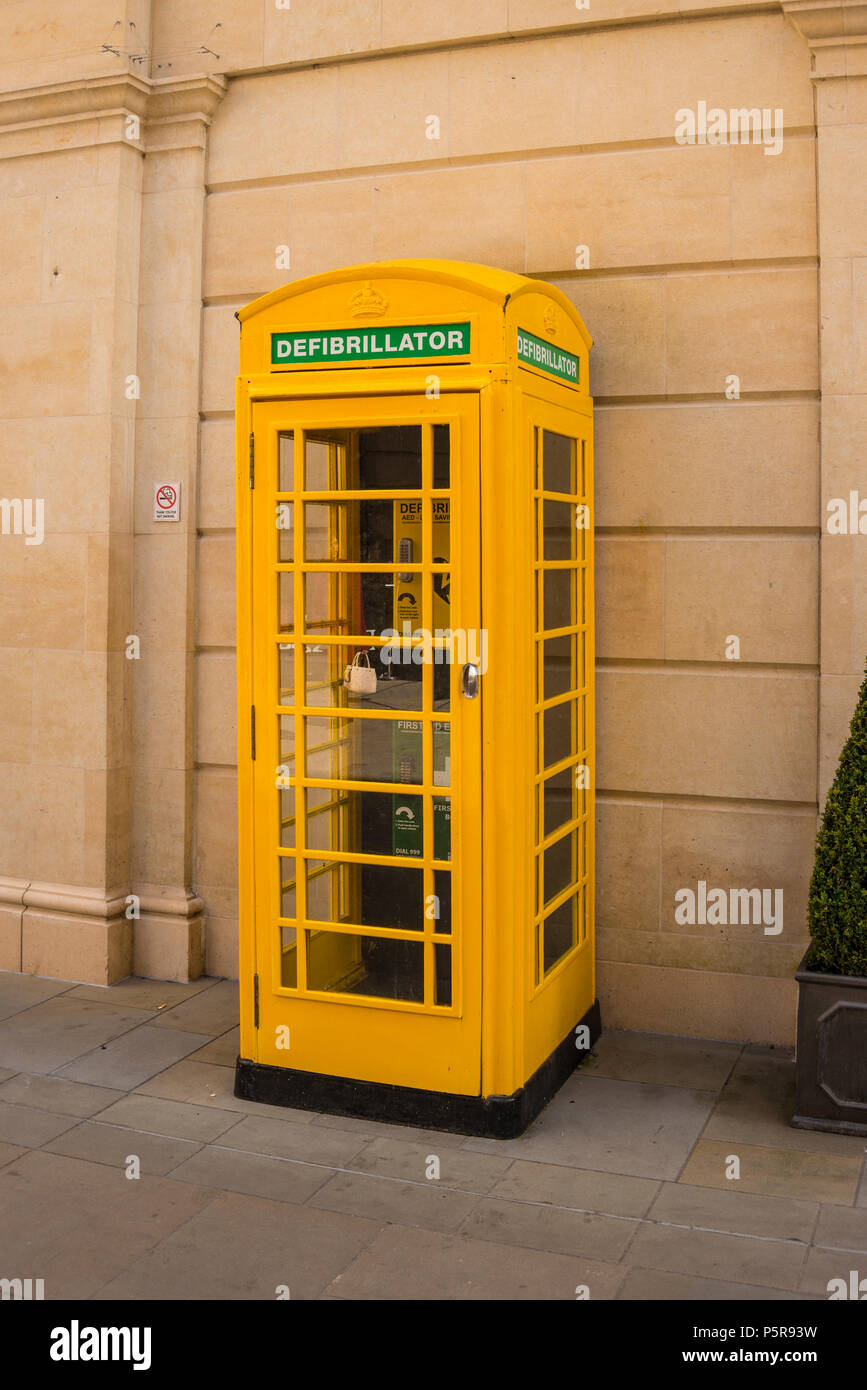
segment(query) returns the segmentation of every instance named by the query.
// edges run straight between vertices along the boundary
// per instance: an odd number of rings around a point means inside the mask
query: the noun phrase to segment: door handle
[[[477,698],[479,691],[480,672],[479,666],[473,663],[466,663],[462,669],[462,679],[461,683],[462,693],[466,698],[471,699]]]

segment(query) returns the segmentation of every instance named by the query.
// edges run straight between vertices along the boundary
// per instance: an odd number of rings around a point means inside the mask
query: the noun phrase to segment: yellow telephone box
[[[502,1137],[521,1133],[599,1036],[593,953],[594,825],[592,482],[592,403],[588,393],[589,335],[570,302],[554,287],[484,266],[424,259],[368,264],[308,278],[264,296],[241,310],[241,373],[237,382],[237,465],[241,1043],[235,1094],[252,1100]]]

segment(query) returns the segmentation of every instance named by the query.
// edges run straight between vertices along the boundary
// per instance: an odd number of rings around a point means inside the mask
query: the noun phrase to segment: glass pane
[[[433,913],[434,931],[438,933],[450,934],[452,929],[451,896],[451,871],[439,870],[434,870],[434,903],[426,903],[426,912]]]
[[[577,864],[577,838],[575,832],[571,832],[544,851],[544,903],[548,903],[572,884],[577,877],[572,863]]]
[[[295,787],[281,787],[278,793],[279,799],[280,829],[280,836],[279,843],[281,848],[296,848],[296,812]]]
[[[291,563],[294,559],[295,506],[293,502],[281,501],[276,504],[275,513],[275,522],[278,532],[278,562],[283,563]]]
[[[347,430],[318,431],[305,437],[305,471],[304,485],[307,491],[325,491],[347,486],[347,470],[352,436],[352,432]]]
[[[576,488],[574,440],[544,429],[543,434],[543,490],[564,493],[574,493]]]
[[[546,973],[572,948],[576,907],[576,897],[572,896],[557,908],[543,922],[544,940],[544,968]]]
[[[297,962],[296,927],[280,927],[281,953],[281,987],[286,988],[297,988]]]
[[[284,705],[292,705],[294,701],[295,679],[295,649],[294,644],[278,644],[278,703]]]
[[[452,954],[450,945],[444,944],[438,944],[434,946],[435,958],[435,980],[436,992],[435,1001],[438,1006],[451,1007],[452,997],[451,962]]]
[[[331,861],[317,860],[303,860],[306,877],[307,903],[306,914],[307,920],[332,921],[336,922],[353,920],[354,892],[357,885],[351,879],[352,866]]]
[[[422,437],[421,426],[393,426],[359,431],[359,487],[365,489],[420,489],[422,485]]]
[[[292,631],[294,627],[294,574],[290,572],[279,572],[278,577],[278,631]]]
[[[576,621],[575,614],[575,571],[570,569],[544,570],[543,582],[544,630],[552,630],[573,625]]]
[[[347,920],[359,925],[413,931],[423,931],[423,873],[421,869],[401,866],[347,863],[324,860],[307,860],[308,900],[307,918],[311,920],[328,921]],[[339,908],[341,917],[333,915]]]
[[[311,931],[307,933],[308,947],[308,987],[313,990],[353,994],[414,1002],[424,1002],[424,946],[419,943],[364,936],[350,936],[335,932]]]
[[[293,491],[294,485],[294,435],[290,432],[279,434],[278,457],[278,491],[283,492]]]
[[[304,575],[306,630],[337,635],[387,634],[395,630],[402,632],[404,622],[409,622],[412,630],[423,624],[423,612],[418,584],[399,580],[395,572],[376,571],[363,573],[343,572],[323,572]],[[448,586],[448,576],[435,576],[441,587]]]
[[[436,424],[434,428],[434,454],[433,487],[444,489],[450,487],[450,449],[449,426],[445,424]]]
[[[573,800],[572,793],[575,776],[575,768],[570,766],[544,781],[542,793],[543,805],[543,836],[547,837],[573,817]]]
[[[547,700],[566,693],[574,688],[573,669],[577,656],[577,643],[574,635],[565,635],[560,637],[544,640],[543,645],[543,698]]]
[[[575,753],[572,732],[573,722],[572,713],[574,706],[572,701],[566,701],[543,712],[544,725],[543,729],[544,747],[544,766],[549,767]]]
[[[307,560],[315,562],[335,561],[369,563],[397,561],[400,557],[395,551],[395,527],[396,513],[400,507],[422,507],[420,502],[399,503],[387,500],[353,501],[344,503],[310,502],[304,504],[305,530],[305,555]],[[419,556],[407,555],[408,560],[417,560]]]
[[[284,918],[295,919],[297,915],[297,899],[295,886],[296,862],[294,857],[279,859],[279,868],[281,875],[281,893],[280,916]]]
[[[543,560],[563,561],[577,558],[577,541],[579,534],[576,524],[576,510],[573,504],[543,499],[542,505],[543,535]]]
[[[376,709],[419,711],[422,707],[422,668],[412,664],[410,651],[405,653],[407,659],[404,665],[401,651],[392,646],[367,648],[352,646],[311,644],[304,648],[305,686],[305,699],[308,706],[320,706],[324,708]],[[365,658],[376,679],[376,689],[362,692],[351,690],[344,682],[346,670],[360,654],[362,666]],[[401,664],[394,664],[391,659],[396,654],[401,660]]]

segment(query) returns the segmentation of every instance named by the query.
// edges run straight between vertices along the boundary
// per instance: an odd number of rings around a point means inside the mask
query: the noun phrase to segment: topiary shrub
[[[818,836],[808,904],[808,921],[812,944],[806,965],[812,971],[867,977],[867,681],[862,683],[850,730],[827,800]]]

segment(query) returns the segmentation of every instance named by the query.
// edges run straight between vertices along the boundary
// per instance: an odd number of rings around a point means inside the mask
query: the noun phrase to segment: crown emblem
[[[388,308],[388,301],[376,290],[372,286],[371,281],[366,281],[361,289],[354,292],[350,297],[348,303],[350,314],[355,317],[371,317],[380,316],[385,313]]]
[[[543,325],[547,332],[552,336],[556,336],[559,322],[557,312],[553,304],[549,303],[545,311],[543,318]]]

